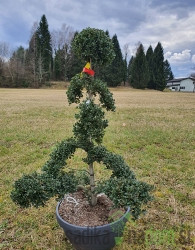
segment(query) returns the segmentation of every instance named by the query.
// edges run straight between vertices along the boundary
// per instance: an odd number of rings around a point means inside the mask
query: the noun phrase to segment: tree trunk
[[[93,163],[92,163],[90,164],[89,165],[90,181],[90,185],[91,201],[91,205],[94,206],[97,204],[97,195],[95,193],[95,185],[94,170]],[[89,91],[88,93],[88,97],[91,102],[92,100],[92,95]],[[92,62],[90,58],[90,67],[92,70]],[[90,140],[91,142],[91,139]]]
[[[90,185],[91,205],[94,206],[97,204],[97,195],[95,193],[95,183],[94,172],[93,163],[89,164],[90,182]]]

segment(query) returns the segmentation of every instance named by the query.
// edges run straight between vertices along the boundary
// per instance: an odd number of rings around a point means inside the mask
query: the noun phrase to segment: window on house
[[[185,89],[185,86],[181,86],[180,89]]]

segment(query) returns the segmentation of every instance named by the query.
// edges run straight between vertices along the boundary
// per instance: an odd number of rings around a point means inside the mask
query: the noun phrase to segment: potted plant
[[[109,64],[115,56],[112,43],[108,35],[102,30],[90,28],[86,28],[75,37],[73,43],[73,49],[78,56],[87,62],[82,73],[78,74],[72,78],[67,93],[69,104],[74,103],[78,104],[79,111],[75,116],[77,120],[73,128],[73,137],[65,140],[59,143],[51,154],[49,159],[42,168],[42,173],[35,172],[30,175],[25,175],[14,183],[14,189],[11,194],[11,199],[22,207],[37,206],[44,205],[49,198],[55,196],[59,199],[63,199],[58,203],[56,210],[57,221],[64,230],[67,236],[76,249],[111,249],[115,244],[116,237],[121,237],[125,223],[129,212],[135,220],[143,211],[141,206],[152,199],[150,193],[152,186],[136,179],[135,175],[130,169],[121,156],[107,150],[102,144],[105,129],[108,125],[108,121],[105,118],[104,108],[108,111],[115,111],[115,105],[113,97],[106,84],[94,76],[96,66]],[[102,203],[107,203],[109,209],[107,219],[114,217],[113,215],[120,214],[114,221],[107,221],[104,226],[97,223],[93,226],[87,225],[77,225],[63,218],[62,214],[70,215],[75,208],[77,212],[73,211],[74,217],[79,214],[77,206],[80,201],[75,195],[81,195],[84,200],[88,199],[91,208],[95,208]],[[75,171],[73,166],[71,171],[67,166],[67,160],[72,157],[77,149],[82,149],[86,156],[83,160],[88,167],[88,169],[81,171]],[[111,173],[106,180],[97,182],[95,181],[94,162],[104,165]],[[72,203],[70,210],[60,212],[63,208],[63,202],[66,208]]]

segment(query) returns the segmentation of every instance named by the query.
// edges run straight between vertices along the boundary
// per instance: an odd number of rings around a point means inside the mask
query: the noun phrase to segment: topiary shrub
[[[114,57],[113,45],[110,39],[103,30],[88,28],[78,34],[73,41],[73,49],[81,58],[89,62],[90,68],[84,72],[92,72],[92,75],[88,73],[78,74],[72,78],[67,93],[69,104],[77,103],[79,111],[75,116],[77,120],[73,128],[73,137],[59,143],[51,154],[49,159],[42,168],[42,174],[33,173],[30,175],[24,175],[22,178],[15,182],[14,189],[11,194],[13,201],[23,207],[44,205],[47,200],[53,196],[61,197],[66,193],[74,192],[80,183],[80,179],[83,178],[82,185],[89,184],[90,190],[90,201],[92,206],[97,205],[97,192],[103,192],[112,200],[116,207],[121,207],[130,206],[132,215],[136,219],[144,211],[141,207],[153,198],[150,194],[152,186],[136,179],[135,175],[130,169],[121,156],[108,151],[103,145],[101,145],[105,129],[108,125],[108,121],[105,118],[105,113],[103,109],[110,111],[115,111],[115,104],[112,93],[111,94],[106,84],[93,76],[92,62],[94,66],[99,65],[105,65],[110,63]],[[78,148],[84,150],[87,156],[83,161],[88,164],[88,170],[82,175],[75,171],[68,172],[64,170],[67,164],[66,160],[72,157]],[[105,182],[95,183],[94,174],[94,162],[104,164],[106,168],[112,171],[111,177]],[[95,96],[99,96],[99,102],[95,101]],[[86,173],[90,174],[87,177]]]

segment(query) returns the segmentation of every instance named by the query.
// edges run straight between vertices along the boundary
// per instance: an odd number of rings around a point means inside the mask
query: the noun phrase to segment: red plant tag
[[[95,72],[93,70],[89,69],[88,69],[85,67],[84,67],[82,72],[84,72],[92,76],[94,76]]]

